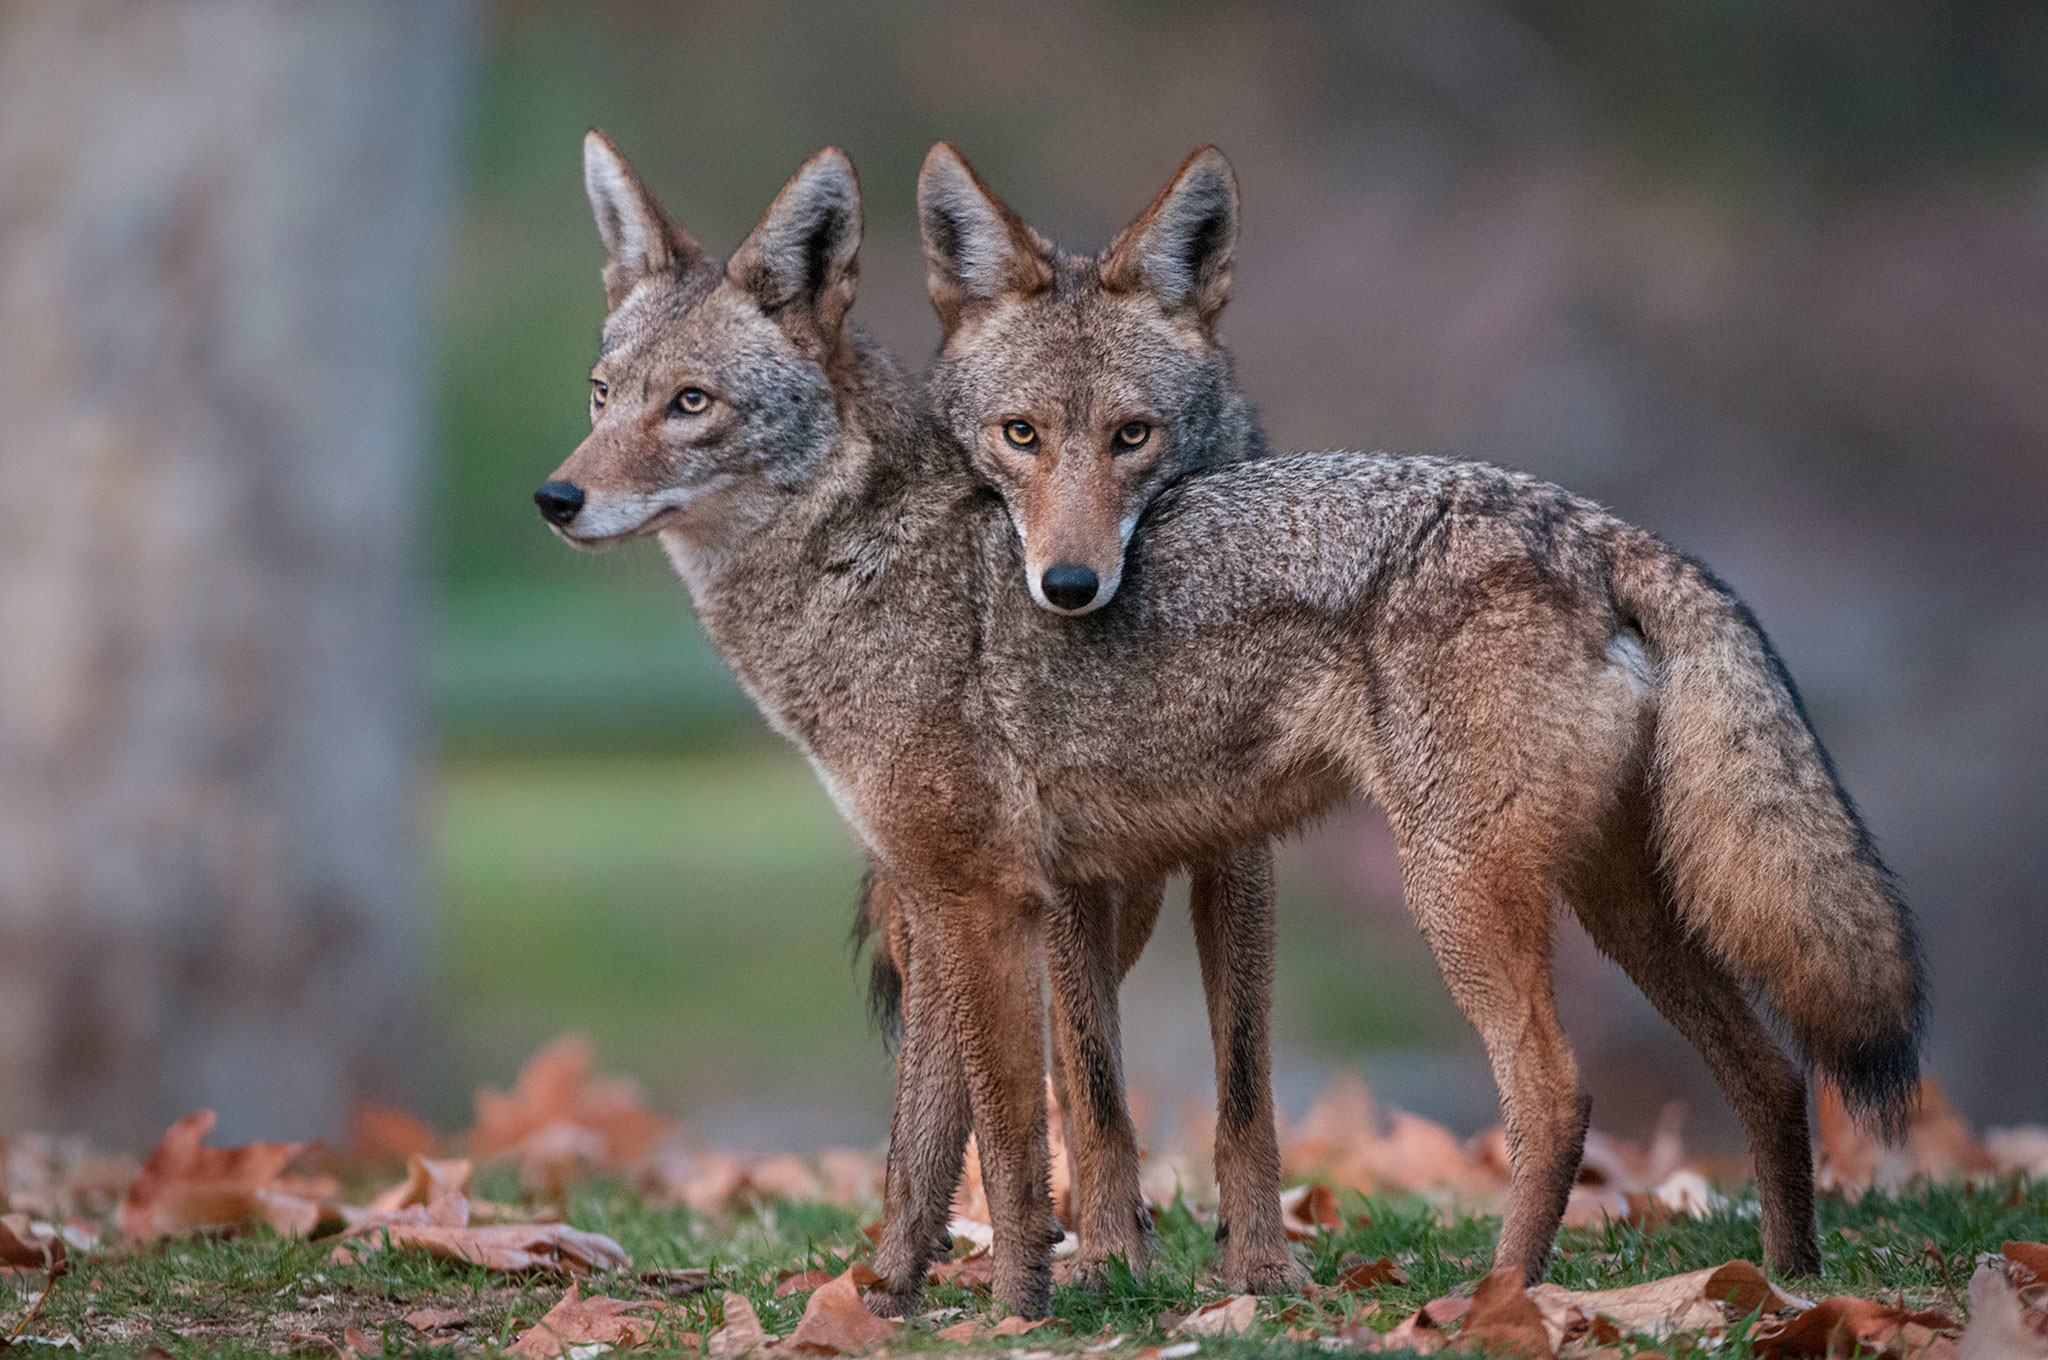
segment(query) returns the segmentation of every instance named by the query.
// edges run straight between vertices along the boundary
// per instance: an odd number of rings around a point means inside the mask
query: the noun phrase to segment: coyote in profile
[[[712,637],[771,723],[805,751],[890,886],[908,981],[876,1308],[913,1307],[955,1183],[971,1116],[996,1227],[995,1295],[1031,1317],[1050,1302],[1041,966],[1060,936],[1096,929],[1073,906],[1269,840],[1356,792],[1380,802],[1395,832],[1407,897],[1455,998],[1482,1033],[1500,1088],[1513,1174],[1496,1261],[1542,1274],[1582,1148],[1588,1106],[1552,1003],[1549,941],[1560,900],[1703,1054],[1750,1133],[1763,1194],[1763,1247],[1781,1270],[1817,1267],[1803,1076],[1758,1019],[1752,991],[1863,1118],[1895,1126],[1914,1093],[1925,991],[1914,926],[1754,618],[1715,577],[1650,535],[1551,485],[1495,468],[1435,459],[1327,452],[1231,461],[1161,489],[1124,554],[1115,596],[1080,618],[1057,617],[1015,586],[1024,561],[1013,516],[975,468],[1011,421],[1143,402],[1170,438],[1222,438],[1235,384],[1195,319],[1214,274],[1211,201],[1217,153],[1192,158],[1160,220],[1194,228],[1125,236],[1101,256],[1072,256],[1020,240],[971,182],[939,185],[958,301],[926,407],[847,321],[861,228],[853,168],[829,150],[804,165],[728,263],[708,257],[599,137],[587,147],[611,309],[592,381],[593,430],[536,497],[556,532],[585,547],[658,535]],[[1049,969],[1076,1046],[1113,1031],[1112,948],[1088,948],[1079,977]],[[1105,1127],[1126,1114],[1116,1063],[1090,1065],[1082,1097]]]

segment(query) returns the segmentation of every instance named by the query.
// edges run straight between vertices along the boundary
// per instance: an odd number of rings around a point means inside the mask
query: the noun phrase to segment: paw
[[[991,1287],[994,1298],[1027,1321],[1034,1321],[1049,1316],[1051,1300],[1051,1275],[1049,1263],[1021,1270],[1004,1270],[999,1266]]]
[[[1265,1296],[1298,1293],[1308,1282],[1310,1277],[1305,1267],[1290,1254],[1236,1262],[1226,1260],[1222,1273],[1229,1288],[1235,1291]]]
[[[1141,1245],[1134,1249],[1091,1251],[1085,1250],[1054,1266],[1058,1283],[1068,1284],[1093,1292],[1099,1292],[1107,1287],[1114,1261],[1122,1260],[1133,1276],[1143,1279],[1149,1267],[1149,1252]]]
[[[897,1291],[883,1285],[866,1291],[862,1299],[870,1312],[879,1317],[893,1319],[907,1318],[917,1311],[921,1301],[921,1291]]]

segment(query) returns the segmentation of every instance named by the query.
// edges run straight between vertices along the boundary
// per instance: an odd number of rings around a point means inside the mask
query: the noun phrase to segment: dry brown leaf
[[[336,1259],[347,1260],[384,1248],[419,1251],[439,1259],[464,1262],[503,1272],[549,1271],[581,1276],[597,1269],[631,1269],[631,1262],[623,1248],[609,1237],[556,1223],[470,1225],[433,1221],[430,1209],[414,1206],[398,1213],[362,1220],[349,1230],[335,1250]],[[438,1200],[433,1210],[457,1206],[457,1199]]]
[[[1244,1332],[1256,1322],[1258,1297],[1250,1294],[1239,1294],[1203,1305],[1187,1316],[1172,1330],[1174,1335],[1232,1335]]]
[[[1051,1324],[1055,1319],[1049,1317],[1036,1320],[1027,1320],[1017,1315],[1010,1315],[999,1320],[990,1330],[989,1335],[998,1337],[1022,1335]]]
[[[707,1353],[714,1360],[731,1360],[770,1345],[773,1340],[766,1332],[751,1304],[744,1295],[728,1290],[722,1298],[723,1320],[720,1326],[712,1331],[706,1341]]]
[[[1289,1241],[1305,1241],[1322,1232],[1338,1230],[1343,1226],[1335,1194],[1328,1186],[1318,1182],[1311,1182],[1282,1191],[1280,1200],[1284,1228]]]
[[[2005,1272],[1989,1261],[1978,1266],[1969,1283],[1971,1319],[1958,1344],[1959,1360],[2041,1360],[2048,1355],[2048,1339],[2032,1326],[2017,1294]]]
[[[545,1047],[528,1059],[510,1093],[485,1087],[476,1094],[476,1124],[468,1139],[474,1156],[516,1158],[528,1181],[555,1186],[590,1162],[619,1168],[648,1154],[669,1124],[647,1110],[638,1084],[624,1078],[593,1078],[594,1052],[588,1039],[571,1035]]]
[[[1622,1332],[1664,1337],[1679,1331],[1717,1332],[1726,1326],[1731,1312],[1738,1317],[1759,1311],[1773,1312],[1810,1306],[1804,1301],[1781,1292],[1753,1264],[1737,1260],[1724,1265],[1610,1290],[1576,1291],[1552,1284],[1535,1285],[1527,1292],[1541,1310],[1555,1344],[1606,1317]]]
[[[348,1152],[350,1160],[360,1166],[376,1166],[408,1163],[413,1157],[434,1156],[442,1141],[440,1134],[424,1121],[407,1111],[392,1106],[371,1103],[357,1106],[349,1116]]]
[[[957,1343],[965,1343],[980,1339],[987,1331],[980,1322],[974,1319],[968,1319],[933,1332],[936,1339]]]
[[[1374,1333],[1368,1325],[1347,1326],[1340,1334],[1346,1341],[1367,1350],[1398,1350],[1429,1354],[1442,1349],[1448,1344],[1440,1322],[1432,1318],[1427,1307],[1404,1319],[1385,1334]]]
[[[1851,1355],[1861,1349],[1874,1352],[1892,1349],[1902,1330],[1912,1319],[1901,1309],[1854,1296],[1830,1296],[1785,1322],[1760,1329],[1753,1338],[1754,1352],[1771,1360]]]
[[[404,1181],[381,1192],[370,1201],[367,1210],[373,1214],[391,1214],[408,1207],[429,1205],[437,1199],[452,1196],[468,1197],[472,1175],[472,1163],[467,1159],[434,1159],[415,1154],[409,1160],[407,1177]]]
[[[1405,1273],[1391,1257],[1382,1257],[1375,1260],[1359,1260],[1340,1266],[1334,1285],[1338,1290],[1355,1291],[1373,1288],[1384,1284],[1405,1285],[1408,1281]]]
[[[2048,1283],[2048,1244],[2019,1241],[2007,1241],[2002,1244],[2001,1253],[2008,1260],[2026,1269],[2037,1282]]]
[[[468,1316],[459,1310],[446,1308],[421,1308],[405,1314],[401,1320],[409,1327],[423,1334],[459,1328],[467,1324]]]
[[[812,1291],[829,1282],[834,1276],[828,1271],[813,1270],[787,1273],[778,1279],[774,1292],[776,1297],[784,1297],[797,1293]]]
[[[928,1282],[935,1284],[950,1282],[971,1290],[986,1290],[991,1286],[993,1278],[993,1254],[987,1249],[977,1249],[958,1259],[938,1262],[931,1266],[928,1272]]]
[[[899,1320],[878,1318],[863,1303],[854,1272],[850,1269],[813,1291],[797,1328],[778,1348],[820,1354],[865,1354],[893,1338],[904,1326]]]
[[[649,1308],[652,1304],[598,1296],[583,1298],[573,1281],[564,1296],[536,1323],[504,1350],[504,1355],[526,1357],[530,1360],[552,1360],[576,1346],[595,1343],[627,1348],[647,1342],[656,1332],[656,1320],[629,1314]]]
[[[30,1230],[25,1216],[9,1215],[0,1221],[0,1266],[15,1269],[45,1271],[54,1276],[63,1274],[67,1267],[67,1255],[64,1242],[57,1236],[38,1234]]]
[[[1495,1269],[1480,1280],[1459,1333],[1460,1344],[1481,1346],[1489,1351],[1503,1351],[1534,1360],[1550,1360],[1554,1353],[1552,1338],[1546,1330],[1542,1310],[1523,1287],[1521,1269],[1513,1264]]]
[[[118,1214],[121,1231],[134,1241],[176,1236],[203,1229],[233,1229],[271,1220],[274,1212],[292,1222],[298,1206],[266,1206],[263,1192],[273,1190],[282,1170],[311,1146],[305,1143],[253,1143],[230,1148],[207,1148],[201,1142],[216,1121],[215,1112],[202,1110],[177,1121],[167,1130],[130,1183]]]

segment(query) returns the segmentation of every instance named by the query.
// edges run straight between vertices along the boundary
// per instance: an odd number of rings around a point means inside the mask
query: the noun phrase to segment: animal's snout
[[[1065,610],[1081,610],[1094,602],[1099,589],[1099,580],[1095,571],[1088,566],[1072,563],[1059,563],[1048,568],[1041,577],[1040,584],[1044,597],[1056,607]]]
[[[557,526],[566,526],[575,519],[584,502],[584,492],[572,483],[564,481],[548,481],[536,491],[533,498],[545,519]]]

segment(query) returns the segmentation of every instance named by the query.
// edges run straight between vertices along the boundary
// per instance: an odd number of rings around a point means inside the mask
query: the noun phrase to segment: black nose
[[[1061,609],[1074,610],[1083,608],[1095,599],[1099,585],[1098,577],[1092,569],[1082,564],[1061,563],[1048,568],[1041,577],[1041,589],[1046,599]]]
[[[566,526],[576,517],[584,501],[583,491],[573,484],[565,481],[551,481],[542,485],[534,494],[533,499],[543,515],[549,522],[558,526]]]

